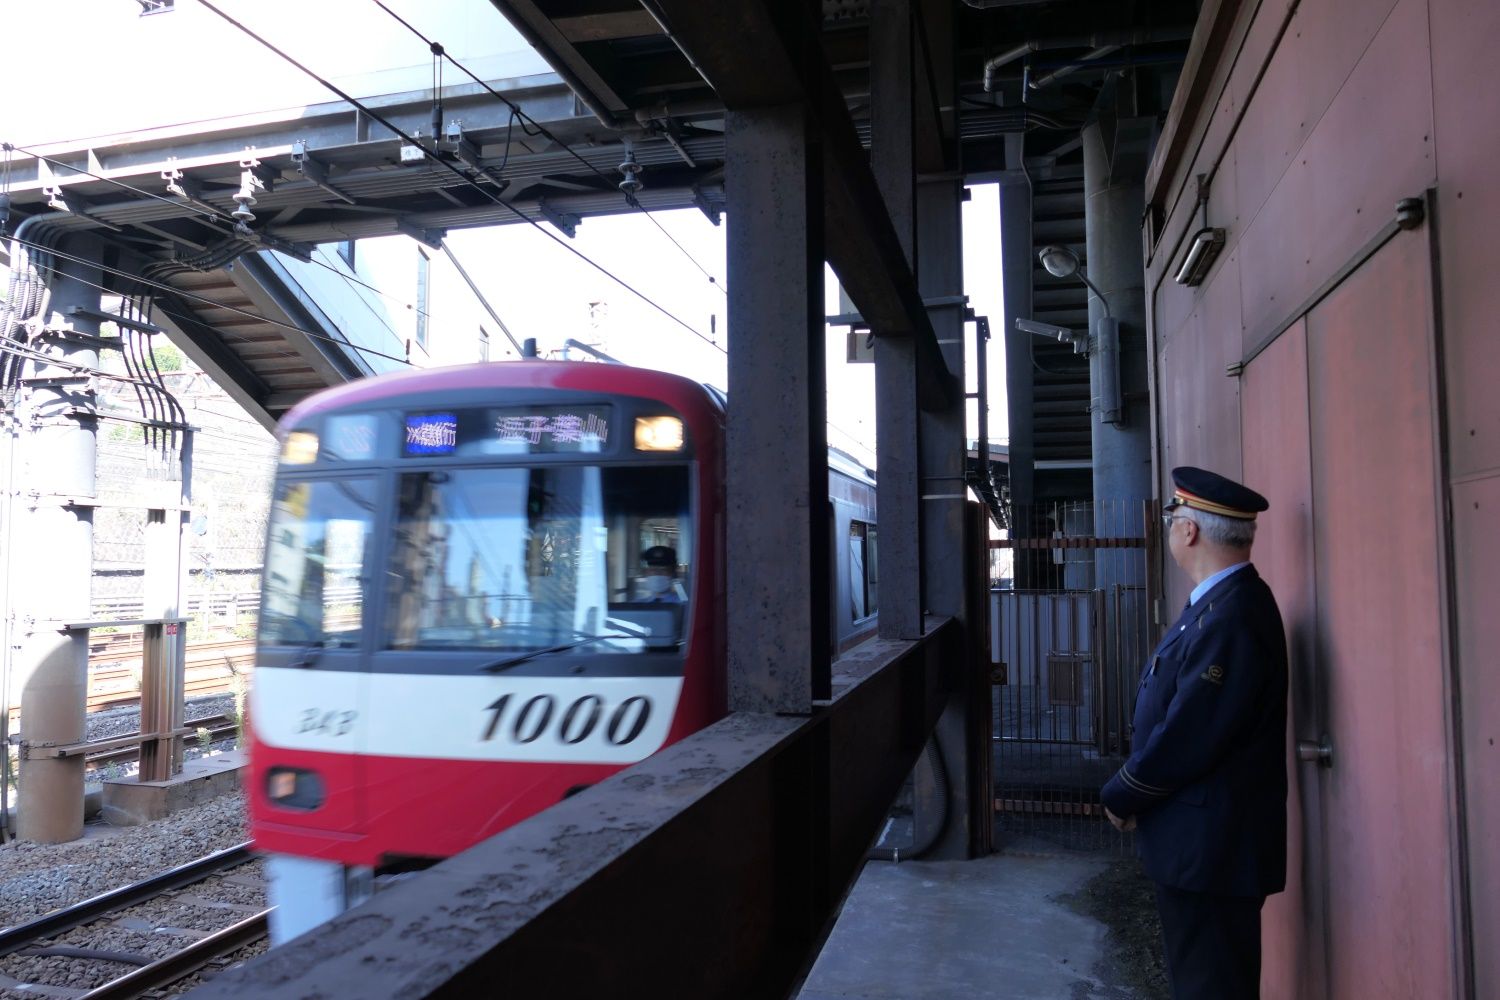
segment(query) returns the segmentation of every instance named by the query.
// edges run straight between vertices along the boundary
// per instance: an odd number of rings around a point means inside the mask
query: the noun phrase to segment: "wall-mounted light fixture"
[[[1225,229],[1218,227],[1204,227],[1195,233],[1186,255],[1174,278],[1177,283],[1189,286],[1196,286],[1202,283],[1225,245],[1226,239]]]
[[[1015,318],[1015,328],[1021,332],[1049,339],[1054,339],[1062,343],[1071,344],[1074,354],[1086,354],[1088,350],[1088,338],[1087,334],[1064,327],[1039,321],[1019,317]]]

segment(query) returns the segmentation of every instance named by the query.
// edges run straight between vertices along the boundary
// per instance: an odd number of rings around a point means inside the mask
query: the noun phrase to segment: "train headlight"
[[[637,417],[635,421],[635,448],[640,451],[681,451],[684,445],[684,431],[681,419],[674,416],[655,416],[651,417]]]
[[[321,807],[326,797],[324,782],[316,772],[301,768],[273,767],[266,774],[266,794],[273,804],[285,808],[310,811]]]
[[[290,432],[284,440],[281,452],[281,464],[294,465],[311,464],[316,461],[319,449],[319,439],[315,432],[300,430]]]

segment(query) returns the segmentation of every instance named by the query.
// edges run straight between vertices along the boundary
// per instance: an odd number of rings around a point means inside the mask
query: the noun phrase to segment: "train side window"
[[[874,614],[878,609],[878,563],[876,555],[876,529],[874,525],[851,519],[849,539],[849,588],[852,620],[857,621]]]

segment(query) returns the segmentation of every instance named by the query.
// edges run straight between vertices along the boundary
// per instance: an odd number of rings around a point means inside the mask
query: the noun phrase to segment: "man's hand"
[[[1115,814],[1107,807],[1105,807],[1106,816],[1115,829],[1121,832],[1130,832],[1135,830],[1137,825],[1136,817],[1133,816],[1123,820]]]

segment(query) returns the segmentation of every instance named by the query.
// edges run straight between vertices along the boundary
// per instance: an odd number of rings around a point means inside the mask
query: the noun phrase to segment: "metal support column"
[[[966,633],[970,630],[965,578],[967,497],[965,466],[967,450],[965,398],[960,388],[948,407],[919,414],[920,441],[923,586],[928,612],[964,620]],[[987,841],[976,824],[989,822],[989,810],[973,815],[971,753],[982,752],[970,738],[968,657],[950,665],[950,696],[935,733],[947,776],[946,816],[922,810],[920,798],[917,811],[918,839],[923,839],[922,824],[943,821],[942,831],[929,857],[954,859],[974,856]],[[949,179],[920,184],[917,191],[919,288],[924,299],[942,299],[959,303],[963,292],[961,229],[962,182]],[[961,305],[936,308],[930,316],[947,368],[963,383],[965,322]]]
[[[1006,392],[1009,433],[1008,471],[1013,515],[1011,529],[1012,537],[1029,537],[1034,529],[1030,520],[1035,502],[1034,381],[1033,345],[1031,336],[1015,330],[1015,319],[1032,317],[1033,269],[1037,266],[1033,252],[1032,219],[1032,192],[1029,180],[1006,181],[999,185],[1003,304],[1000,334],[1006,359]],[[1013,582],[1018,590],[1042,585],[1045,552],[1019,548],[1013,551]],[[1020,163],[1018,147],[1016,161]]]
[[[191,431],[167,436],[179,442],[179,456],[169,456],[159,469],[164,478],[147,483],[160,506],[148,509],[145,530],[144,618],[177,619],[183,609],[187,573],[188,485],[191,480]],[[143,645],[142,698],[140,729],[142,734],[156,733],[158,738],[141,744],[140,781],[161,781],[180,771],[183,759],[183,729],[185,713],[185,628],[182,622],[170,620],[144,626]]]
[[[729,346],[730,406],[727,425],[728,653],[730,711],[804,713],[830,694],[829,534],[823,293],[823,171],[815,124],[805,107],[788,105],[726,114],[729,304],[732,335]]]
[[[83,835],[84,756],[50,757],[45,748],[80,743],[85,737],[88,652],[87,631],[62,629],[64,623],[86,621],[90,616],[93,507],[68,504],[68,498],[93,498],[95,489],[96,437],[95,394],[91,377],[78,371],[98,367],[98,349],[91,341],[60,336],[39,338],[35,343],[68,364],[34,363],[28,366],[17,408],[22,424],[20,477],[32,499],[17,525],[12,596],[25,599],[17,608],[23,622],[15,683],[21,691],[22,761],[18,830],[20,838],[43,843],[67,842]],[[68,315],[75,306],[98,313],[102,273],[97,266],[59,259],[50,287],[52,315]],[[97,262],[100,250],[92,240],[64,244],[71,255]],[[84,313],[71,316],[75,331],[97,337],[97,324]]]
[[[1108,301],[1110,313],[1119,323],[1119,381],[1123,416],[1119,425],[1106,423],[1099,402],[1103,374],[1098,351],[1091,351],[1093,494],[1096,501],[1143,501],[1152,495],[1143,256],[1139,224],[1144,210],[1145,139],[1124,136],[1115,115],[1089,124],[1083,131],[1087,257],[1089,278]],[[1089,295],[1090,328],[1095,330],[1106,311],[1096,295]],[[1100,534],[1117,531],[1119,526],[1095,525]],[[1139,525],[1129,525],[1131,535]]]
[[[912,640],[922,635],[921,527],[919,509],[918,356],[913,337],[885,336],[875,327],[876,406],[881,585],[879,631],[882,638]],[[871,9],[871,166],[909,267],[915,268],[915,202],[913,28],[910,0],[876,0]]]

